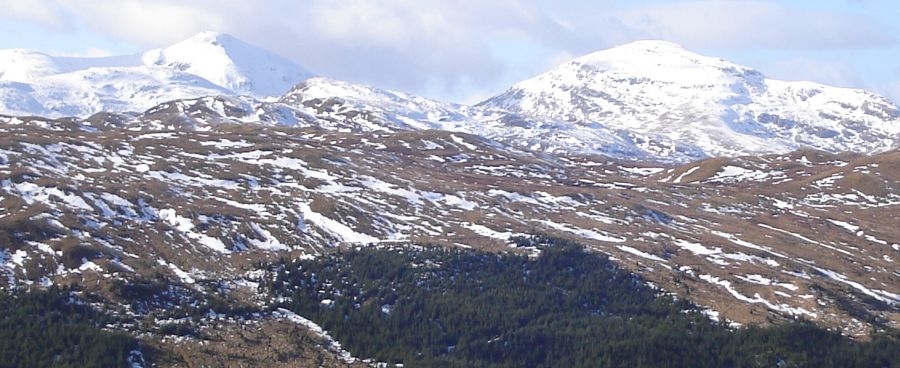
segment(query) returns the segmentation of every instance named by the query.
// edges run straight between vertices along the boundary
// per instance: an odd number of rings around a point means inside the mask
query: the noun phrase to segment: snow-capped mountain
[[[385,90],[368,86],[319,77],[304,81],[282,97],[279,102],[290,106],[301,107],[310,114],[322,117],[344,115],[344,122],[362,125],[359,130],[395,130],[424,129],[455,130],[468,130],[472,120],[470,109],[466,106],[438,101],[401,92]],[[367,129],[366,124],[372,124]]]
[[[222,123],[262,123],[358,132],[436,129],[476,134],[521,148],[552,153],[589,153],[629,159],[683,162],[710,157],[782,153],[801,148],[872,153],[900,147],[900,109],[887,99],[865,91],[831,87],[809,82],[787,82],[770,79],[754,69],[692,53],[675,44],[657,41],[640,41],[583,56],[536,77],[516,84],[506,91],[475,106],[458,105],[323,77],[314,77],[292,62],[224,34],[205,32],[177,44],[137,55],[105,58],[61,58],[24,50],[0,51],[0,115],[88,116],[97,112],[131,112],[131,124],[153,129],[161,127],[202,127]]]
[[[186,40],[165,48],[148,51],[142,55],[142,62],[148,66],[159,66],[192,74],[203,78],[236,94],[256,96],[278,96],[288,91],[297,84],[311,76],[309,72],[288,59],[256,47],[227,34],[212,32],[202,32]]]
[[[502,94],[481,103],[481,107],[504,110],[529,117],[542,124],[551,121],[559,122],[555,132],[543,132],[557,139],[542,139],[546,149],[607,152],[616,136],[651,156],[685,159],[713,156],[768,153],[808,147],[832,151],[878,151],[898,146],[900,133],[900,109],[887,99],[865,91],[831,87],[809,82],[787,82],[770,79],[754,69],[734,64],[722,59],[702,56],[688,51],[676,44],[658,41],[639,41],[578,58],[534,78],[518,83]],[[597,132],[606,130],[613,135],[607,139],[597,139]]]
[[[0,112],[11,115],[35,115],[51,117],[70,116],[86,116],[102,111],[110,112],[143,111],[166,101],[214,95],[248,95],[256,97],[279,96],[311,74],[285,58],[255,47],[226,34],[203,32],[177,44],[135,55],[98,58],[56,57],[30,50],[0,50]]]

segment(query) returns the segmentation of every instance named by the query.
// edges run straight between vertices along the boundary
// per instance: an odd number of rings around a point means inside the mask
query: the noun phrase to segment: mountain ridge
[[[52,117],[78,116],[84,117],[100,112],[140,112],[171,100],[217,95],[248,95],[259,98],[281,95],[312,74],[285,58],[246,43],[230,35],[214,32],[202,32],[190,38],[167,47],[130,55],[92,58],[58,57],[32,50],[17,49],[0,51],[0,112],[11,115],[34,115]]]
[[[768,78],[758,71],[726,61],[693,53],[673,43],[654,41],[640,41],[578,57],[545,73],[515,84],[505,92],[482,102],[479,106],[502,109],[532,117],[574,123],[576,131],[587,125],[598,123],[615,130],[624,130],[659,146],[663,150],[677,150],[678,143],[691,142],[706,156],[728,156],[767,153],[810,147],[834,152],[847,150],[878,151],[895,147],[900,129],[900,109],[886,98],[861,90],[832,87],[810,82],[786,82]]]
[[[191,121],[186,126],[204,126],[212,122],[257,123],[309,126],[356,131],[385,131],[435,129],[472,133],[525,149],[554,153],[596,154],[638,160],[685,162],[712,157],[781,153],[803,148],[870,153],[900,147],[900,109],[886,98],[861,90],[831,87],[811,82],[788,82],[771,79],[756,70],[723,59],[696,54],[676,44],[663,41],[639,41],[582,56],[532,78],[516,83],[504,92],[470,107],[313,75],[297,65],[223,33],[204,32],[169,47],[129,56],[92,59],[107,66],[83,69],[87,59],[57,58],[31,51],[0,51],[0,113],[8,115],[87,116],[100,112],[137,112],[128,116],[155,116],[152,125],[165,121]],[[220,101],[240,97],[242,108],[225,111],[210,105],[188,116],[180,109],[168,110],[174,101],[189,100],[196,109],[205,102]],[[11,55],[33,61],[16,66]],[[263,100],[260,91],[282,91]],[[141,66],[128,66],[139,57]],[[28,84],[29,76],[39,81]]]

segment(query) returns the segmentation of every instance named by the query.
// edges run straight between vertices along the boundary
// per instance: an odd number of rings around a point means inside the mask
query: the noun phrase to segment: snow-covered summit
[[[166,101],[215,95],[248,95],[259,98],[280,95],[287,92],[295,85],[310,77],[310,73],[287,59],[249,44],[227,34],[212,32],[202,32],[188,39],[167,47],[133,55],[93,58],[57,57],[31,50],[0,50],[0,114],[19,115],[40,115],[49,117],[70,116],[86,116],[98,112],[143,111]]]
[[[671,42],[661,41],[637,41],[606,50],[595,52],[570,61],[573,66],[589,66],[600,72],[612,73],[620,75],[637,76],[662,82],[696,85],[716,84],[728,80],[730,76],[744,77],[749,82],[758,82],[762,75],[753,69],[737,65],[720,58],[708,57],[691,52],[679,45]]]
[[[483,108],[504,110],[542,122],[555,121],[568,127],[555,135],[563,135],[552,149],[606,152],[610,141],[627,142],[626,151],[640,150],[652,156],[685,160],[706,157],[778,152],[804,147],[811,147],[831,151],[880,151],[900,145],[900,110],[886,98],[861,90],[831,87],[809,82],[788,82],[770,79],[754,69],[716,58],[693,53],[676,44],[658,41],[639,41],[606,50],[592,53],[563,64],[543,74],[516,84],[507,91],[480,104]],[[616,139],[593,139],[600,130]]]
[[[310,77],[310,73],[286,58],[256,47],[227,34],[207,31],[198,34],[188,39],[165,48],[148,51],[142,55],[143,64],[150,66],[159,66],[184,72],[199,76],[217,85],[237,93],[255,96],[278,96],[288,91],[296,84]]]

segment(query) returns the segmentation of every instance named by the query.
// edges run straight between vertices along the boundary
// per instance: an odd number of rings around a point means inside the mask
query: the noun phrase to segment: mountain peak
[[[311,74],[293,62],[279,55],[252,45],[226,33],[205,31],[165,48],[150,51],[144,54],[143,59],[146,65],[167,67],[199,76],[215,84],[241,94],[257,96],[277,96],[289,91],[294,85],[310,77]]]
[[[209,30],[205,30],[198,33],[185,40],[194,40],[201,41],[199,40],[208,41],[213,40],[217,41],[226,40],[232,40],[237,38],[227,33]]]
[[[228,51],[235,49],[248,48],[257,48],[228,33],[207,30],[208,31],[202,31],[192,36],[170,46],[171,47],[178,45],[186,46],[205,47],[215,47],[224,49]]]
[[[655,40],[641,40],[621,45],[608,49],[595,52],[573,60],[574,63],[626,69],[637,74],[656,69],[664,69],[663,73],[670,73],[675,70],[699,68],[742,70],[751,70],[748,68],[731,63],[721,58],[704,56],[686,49],[677,43]]]
[[[684,47],[677,43],[660,40],[639,40],[614,47],[624,49],[648,51],[687,51]]]
[[[770,79],[754,69],[729,62],[721,58],[699,55],[671,42],[659,41],[638,41],[580,57],[535,77],[515,84],[507,91],[478,105],[519,114],[540,121],[555,121],[570,124],[573,139],[558,138],[568,150],[583,137],[608,128],[614,140],[624,136],[625,146],[632,145],[651,155],[688,160],[702,157],[781,152],[802,147],[812,147],[832,152],[848,150],[874,152],[896,147],[900,127],[897,107],[884,98],[867,92],[801,82],[786,82]],[[600,139],[600,143],[586,148],[604,152],[610,145]]]

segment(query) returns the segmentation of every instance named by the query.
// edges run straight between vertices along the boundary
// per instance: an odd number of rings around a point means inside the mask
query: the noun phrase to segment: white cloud
[[[68,30],[78,24],[88,30],[120,39],[145,45],[158,45],[176,41],[203,30],[225,27],[227,15],[224,11],[229,8],[225,5],[228,1],[216,2],[205,0],[177,1],[171,0],[103,0],[81,1],[51,0],[0,0],[0,7],[9,15],[15,18],[36,22],[48,28]]]
[[[866,48],[892,45],[898,41],[884,26],[870,19],[855,15],[806,10],[790,7],[784,2],[762,1],[708,0],[671,3],[622,11],[620,17],[628,27],[643,33],[649,38],[665,39],[679,42],[691,47],[714,48],[725,48],[729,47],[744,48],[750,47],[800,49]]]
[[[31,21],[38,22],[45,26],[57,28],[68,25],[57,1],[51,0],[28,1],[14,0],[0,0],[0,9],[3,9],[4,16]]]
[[[474,80],[483,86],[496,82],[506,66],[491,50],[491,42],[502,37],[528,38],[531,31],[558,27],[533,5],[526,2],[503,0],[487,2],[475,0],[443,1],[389,0],[316,0],[305,2],[303,9],[296,10],[308,21],[284,25],[283,29],[289,34],[291,49],[277,49],[298,60],[303,60],[308,68],[326,75],[420,93],[424,91],[440,95],[454,94]],[[248,38],[265,39],[261,32],[273,34],[273,30],[248,30]]]
[[[102,1],[86,1],[67,6],[67,11],[89,21],[88,27],[101,33],[114,35],[139,44],[151,44],[163,42],[172,42],[183,38],[188,35],[208,29],[218,29],[226,26],[226,20],[222,15],[199,6],[183,5],[189,3],[166,0],[147,1],[143,0],[104,0]],[[218,6],[214,2],[209,6]]]

